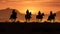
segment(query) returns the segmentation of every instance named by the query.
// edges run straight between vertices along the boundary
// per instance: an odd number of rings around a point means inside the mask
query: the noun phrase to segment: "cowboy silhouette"
[[[17,17],[17,12],[16,14],[15,9],[13,9],[12,13],[9,19],[11,19],[11,21],[15,22]]]
[[[39,21],[42,21],[44,14],[45,13],[41,13],[39,10],[37,17],[36,15],[36,19]]]
[[[54,23],[55,19],[56,13],[52,13],[52,11],[50,11],[50,15],[49,15],[47,20],[51,22],[53,20]]]
[[[30,21],[31,17],[31,11],[30,13],[28,9],[26,12],[25,18],[27,23],[27,21]]]

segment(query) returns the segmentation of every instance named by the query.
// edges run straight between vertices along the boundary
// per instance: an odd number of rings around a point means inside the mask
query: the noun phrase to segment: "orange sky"
[[[3,9],[8,7],[17,9],[18,10],[22,13],[24,14],[28,8],[33,14],[37,14],[38,11],[41,10],[39,11],[46,13],[44,14],[49,14],[49,11],[52,10],[54,12],[60,11],[60,0],[0,0],[0,9]]]

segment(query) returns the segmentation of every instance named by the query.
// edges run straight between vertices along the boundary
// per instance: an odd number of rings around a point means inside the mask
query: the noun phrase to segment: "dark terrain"
[[[0,23],[0,33],[5,34],[60,34],[60,23],[57,22],[53,23],[47,22],[41,23],[35,22],[29,23],[23,22],[25,23],[19,22],[21,23],[15,22],[16,23],[12,22],[13,23],[9,22],[5,22],[7,23],[1,22]]]

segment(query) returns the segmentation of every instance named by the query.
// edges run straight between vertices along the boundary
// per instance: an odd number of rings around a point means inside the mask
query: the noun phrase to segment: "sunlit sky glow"
[[[8,7],[13,8],[19,10],[19,12],[25,14],[25,13],[27,9],[31,11],[33,14],[37,14],[38,11],[44,12],[45,14],[49,14],[49,11],[52,10],[54,12],[60,11],[60,0],[0,0],[0,9],[3,9]]]

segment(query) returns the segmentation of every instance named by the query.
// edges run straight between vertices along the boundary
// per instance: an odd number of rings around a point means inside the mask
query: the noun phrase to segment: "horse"
[[[14,22],[15,22],[17,17],[14,17],[14,15],[11,15],[9,19],[10,20]]]
[[[54,13],[54,14],[49,16],[47,20],[51,22],[53,20],[54,23],[55,19],[56,13]]]
[[[27,13],[25,16],[26,22],[29,21],[30,21],[31,17],[31,14],[28,15]]]
[[[44,13],[41,14],[36,16],[36,18],[38,21],[42,21],[44,14]]]
[[[17,12],[16,14],[15,10],[13,10],[11,15],[9,19],[10,20],[14,22],[15,22],[17,17]]]

